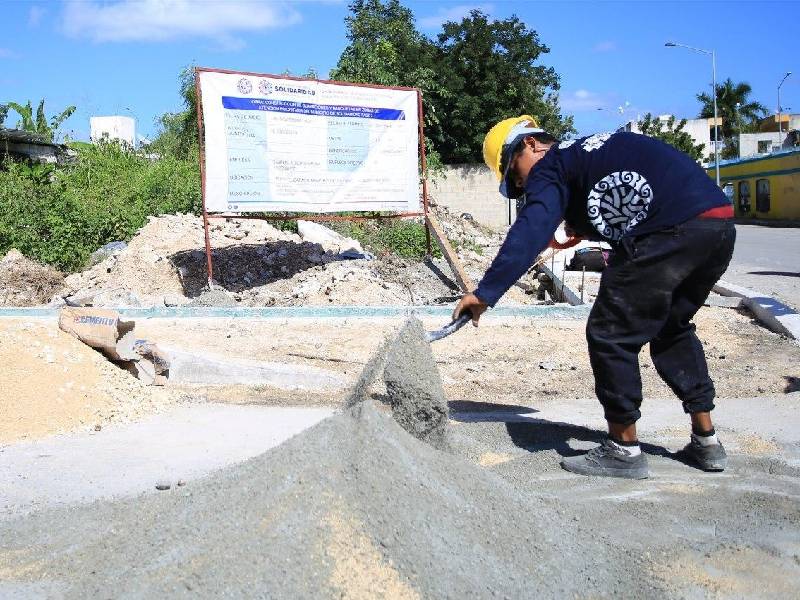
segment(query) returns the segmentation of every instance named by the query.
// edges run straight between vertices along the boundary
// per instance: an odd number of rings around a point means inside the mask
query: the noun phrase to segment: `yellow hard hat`
[[[535,118],[529,115],[522,116],[505,119],[499,122],[491,128],[484,139],[483,148],[484,161],[493,172],[501,183],[500,190],[504,196],[509,197],[504,180],[507,173],[510,155],[520,141],[529,135],[537,133],[545,133],[539,126]]]

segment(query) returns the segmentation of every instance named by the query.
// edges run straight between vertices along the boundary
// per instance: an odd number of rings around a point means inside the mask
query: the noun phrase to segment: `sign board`
[[[275,76],[198,69],[204,139],[205,212],[302,212],[321,213],[347,211],[415,212],[419,210],[418,154],[420,141],[417,90],[351,85],[311,80],[300,80]]]

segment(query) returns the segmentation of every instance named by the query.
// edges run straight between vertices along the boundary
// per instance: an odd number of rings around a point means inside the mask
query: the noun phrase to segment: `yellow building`
[[[800,220],[800,149],[751,158],[720,162],[720,184],[734,206],[736,217],[741,218],[788,220]],[[711,177],[715,176],[714,166],[712,165],[706,170]]]

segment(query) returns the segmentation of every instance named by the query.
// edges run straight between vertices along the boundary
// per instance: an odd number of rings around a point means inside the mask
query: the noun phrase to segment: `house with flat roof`
[[[703,149],[702,162],[706,163],[710,161],[713,155],[715,146],[714,137],[714,118],[698,118],[696,119],[686,119],[686,124],[683,129],[691,136],[695,145],[703,144]],[[638,126],[638,121],[632,120],[621,126],[617,131],[627,131],[637,133],[642,133]],[[658,115],[657,119],[665,125],[672,115]],[[717,126],[721,128],[723,120],[718,115],[717,120]],[[720,137],[719,144],[720,152],[725,144]],[[676,125],[681,119],[676,117]]]

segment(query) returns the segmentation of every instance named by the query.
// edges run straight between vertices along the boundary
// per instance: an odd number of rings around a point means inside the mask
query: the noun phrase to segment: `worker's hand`
[[[467,293],[462,298],[454,310],[452,317],[455,321],[463,312],[467,311],[471,312],[473,326],[477,327],[480,316],[487,310],[488,305],[480,300],[474,293]]]

